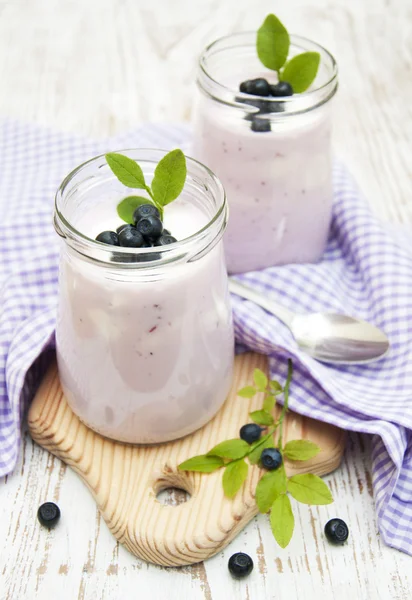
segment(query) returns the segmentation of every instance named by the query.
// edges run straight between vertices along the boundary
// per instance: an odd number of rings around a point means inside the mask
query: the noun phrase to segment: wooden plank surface
[[[222,487],[222,471],[206,475],[178,471],[178,465],[192,456],[205,454],[218,443],[238,437],[241,426],[249,421],[249,412],[262,408],[264,394],[260,393],[248,401],[238,397],[237,391],[252,382],[255,367],[269,373],[266,356],[248,352],[236,357],[231,390],[224,405],[209,423],[191,435],[168,443],[151,446],[133,446],[106,439],[86,427],[71,410],[61,388],[56,363],[50,367],[30,407],[28,418],[29,430],[33,440],[72,467],[89,489],[104,519],[115,538],[139,558],[157,565],[170,566],[193,565],[211,557],[224,548],[241,531],[258,512],[255,500],[255,491],[259,476],[263,475],[258,466],[250,466],[247,479],[233,500],[226,499]],[[284,461],[287,475],[311,472],[320,476],[333,472],[340,464],[345,446],[345,432],[335,427],[289,412],[284,422],[284,443],[298,439],[309,439],[322,449],[312,460],[301,462]],[[165,490],[180,492],[181,500],[179,507],[165,507],[156,495]],[[280,406],[278,410],[275,420],[279,418]]]
[[[189,118],[196,56],[203,46],[217,36],[236,30],[255,28],[269,11],[278,14],[294,32],[317,39],[338,57],[341,84],[335,108],[335,147],[353,172],[377,214],[386,220],[412,222],[411,180],[412,98],[412,8],[409,0],[296,0],[287,3],[280,0],[151,0],[0,0],[0,116],[7,115],[97,137],[122,131],[148,120],[174,121]],[[331,600],[408,600],[412,597],[411,558],[385,547],[378,534],[373,506],[369,440],[352,434],[342,469],[327,478],[337,501],[327,509],[328,515],[345,517],[351,528],[351,542],[345,548],[331,548],[313,534],[321,518],[317,508],[300,507],[296,521],[300,531],[289,548],[281,552],[273,542],[266,518],[258,515],[224,552],[203,564],[177,570],[154,567],[136,559],[114,541],[83,484],[61,462],[24,437],[20,461],[13,475],[0,482],[0,600],[78,599],[125,600],[143,597],[170,599],[243,599],[312,600],[326,597]],[[46,533],[35,525],[37,506],[46,499],[58,501],[66,517],[57,531]],[[228,577],[226,565],[231,552],[247,550],[255,558],[256,570],[247,581],[236,583]]]

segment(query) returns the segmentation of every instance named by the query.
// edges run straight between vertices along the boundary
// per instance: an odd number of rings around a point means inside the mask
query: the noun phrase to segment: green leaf
[[[238,391],[237,395],[238,395],[244,398],[249,398],[249,399],[255,396],[257,392],[257,390],[252,386],[247,386]]]
[[[273,410],[274,406],[275,406],[276,400],[275,396],[271,394],[267,394],[269,395],[266,395],[263,404],[263,410],[269,413]]]
[[[128,196],[121,201],[117,206],[117,212],[120,218],[127,223],[134,224],[133,213],[137,207],[143,204],[153,204],[153,202],[148,198],[140,196]]]
[[[257,390],[262,392],[266,390],[268,383],[268,379],[264,372],[257,368],[254,371],[254,382],[256,386]]]
[[[325,505],[333,502],[333,497],[326,483],[319,477],[313,474],[299,474],[291,477],[288,481],[288,490],[293,497],[298,501],[305,504],[316,505]]]
[[[320,54],[316,52],[305,52],[294,57],[289,61],[287,63],[281,74],[280,79],[291,84],[294,93],[301,93],[308,89],[316,77],[320,62]]]
[[[223,488],[225,495],[230,498],[234,497],[239,490],[246,479],[248,474],[248,466],[246,462],[242,459],[231,462],[227,465],[224,471],[222,480]]]
[[[276,498],[272,506],[270,517],[271,528],[274,536],[279,545],[284,548],[289,544],[294,530],[294,518],[291,505],[289,498],[285,493]]]
[[[285,445],[284,450],[284,454],[289,460],[298,461],[305,461],[310,459],[316,456],[321,450],[319,446],[309,440],[302,439],[300,440],[294,440],[290,441]]]
[[[252,420],[256,423],[260,425],[267,426],[272,425],[274,421],[272,415],[267,412],[264,410],[258,410],[250,413],[250,416]]]
[[[267,513],[277,497],[281,494],[286,493],[287,487],[287,480],[285,470],[283,464],[279,469],[269,472],[262,476],[257,485],[256,490],[256,502],[260,512],[263,513]]]
[[[268,448],[274,448],[273,435],[271,432],[256,442],[255,442],[249,447],[251,448],[248,457],[250,464],[258,464],[263,449]]]
[[[216,456],[224,458],[234,459],[238,459],[242,458],[247,455],[250,449],[250,445],[245,441],[241,439],[235,438],[237,439],[227,440],[220,443],[211,449],[207,454],[207,456]]]
[[[218,469],[224,465],[224,462],[222,458],[215,456],[202,455],[198,455],[187,460],[178,465],[178,469],[184,471],[194,471],[208,473],[212,472]]]
[[[279,394],[283,392],[283,389],[281,385],[278,381],[274,380],[271,380],[269,383],[270,387],[273,391],[274,393]]]
[[[260,60],[265,67],[277,71],[285,64],[289,51],[290,40],[289,35],[285,27],[275,15],[269,14],[260,28],[257,33],[257,53]]]
[[[120,182],[126,186],[131,188],[146,189],[145,179],[141,167],[133,160],[123,155],[116,153],[109,153],[105,155],[107,163]]]
[[[162,206],[167,205],[178,197],[182,191],[185,183],[187,171],[185,157],[183,153],[179,148],[166,154],[158,164],[155,170],[153,181],[151,186],[155,201]]]

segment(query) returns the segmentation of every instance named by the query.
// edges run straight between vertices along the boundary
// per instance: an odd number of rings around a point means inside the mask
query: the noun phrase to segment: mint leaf
[[[224,458],[234,459],[238,459],[242,458],[247,455],[250,449],[249,444],[245,441],[241,439],[235,438],[237,439],[227,440],[220,443],[211,449],[207,454],[207,456],[216,456]]]
[[[277,470],[269,472],[262,476],[257,485],[256,490],[256,502],[260,512],[263,513],[267,513],[277,497],[281,494],[286,493],[287,487],[287,480],[285,470],[283,466]]]
[[[284,548],[288,545],[292,536],[294,528],[294,518],[291,505],[289,498],[285,493],[276,498],[273,504],[270,516],[270,522],[272,531],[275,538],[279,545]]]
[[[305,52],[294,57],[289,61],[287,63],[281,74],[280,79],[291,84],[294,93],[301,93],[308,89],[316,77],[320,62],[320,54],[316,52]]]
[[[278,381],[274,380],[271,380],[269,383],[270,387],[273,391],[274,393],[279,394],[283,392],[283,389],[281,385]]]
[[[135,161],[123,155],[116,153],[109,153],[105,155],[107,163],[112,171],[121,183],[130,188],[147,189],[142,169],[140,167]]]
[[[227,465],[224,471],[222,480],[223,488],[225,495],[230,498],[234,497],[239,490],[246,479],[248,474],[248,466],[246,462],[242,459],[231,462]]]
[[[133,216],[135,209],[139,206],[143,204],[152,204],[152,201],[148,198],[140,196],[128,196],[121,201],[117,206],[117,212],[120,218],[127,223],[134,224]]]
[[[249,399],[255,396],[257,392],[257,391],[254,387],[250,386],[245,386],[245,387],[238,391],[237,395],[242,397],[245,398],[249,398]]]
[[[265,391],[268,384],[268,379],[264,372],[257,368],[254,371],[254,382],[256,386],[257,390],[262,392]]]
[[[162,207],[168,204],[177,198],[182,191],[185,183],[187,171],[185,157],[183,153],[180,149],[176,149],[165,155],[158,164],[155,170],[153,181],[151,186],[155,201]]]
[[[310,459],[316,456],[320,451],[320,447],[314,443],[308,440],[300,439],[302,440],[294,440],[287,442],[284,448],[284,456],[290,460],[297,461],[305,461]]]
[[[198,455],[187,460],[178,465],[178,469],[184,471],[194,471],[208,473],[212,472],[218,469],[224,465],[224,461],[220,457],[214,456],[202,455]]]
[[[333,497],[328,487],[321,478],[313,474],[299,474],[291,477],[288,481],[288,490],[293,497],[298,501],[305,504],[316,505],[325,505],[333,502]]]
[[[257,410],[250,413],[250,415],[251,419],[256,423],[260,425],[267,426],[272,425],[274,421],[272,415],[267,412],[264,410]]]
[[[276,400],[275,396],[271,394],[267,394],[265,398],[263,404],[263,410],[269,412],[271,412],[275,406]]]
[[[249,462],[252,464],[258,464],[260,459],[261,454],[263,449],[268,448],[274,448],[273,435],[274,434],[270,433],[263,437],[258,441],[253,443],[250,447],[251,448],[248,457]]]
[[[285,27],[275,15],[269,14],[260,28],[257,33],[257,52],[259,59],[265,67],[277,71],[285,64],[289,51],[290,40],[289,35]]]

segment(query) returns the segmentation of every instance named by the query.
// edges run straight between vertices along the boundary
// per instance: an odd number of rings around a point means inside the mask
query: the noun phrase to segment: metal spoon
[[[383,357],[389,350],[390,344],[385,334],[376,327],[365,321],[352,317],[338,314],[320,313],[315,313],[304,315],[296,314],[281,306],[242,283],[230,278],[229,283],[229,288],[232,293],[257,304],[280,319],[292,332],[300,348],[318,361],[337,364],[363,364],[375,361]]]

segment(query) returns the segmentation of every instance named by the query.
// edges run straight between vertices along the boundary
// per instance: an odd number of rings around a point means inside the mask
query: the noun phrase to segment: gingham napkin
[[[241,345],[269,355],[272,375],[286,376],[286,356],[294,358],[295,370],[289,406],[297,412],[351,430],[373,434],[373,484],[380,531],[389,545],[412,554],[412,249],[373,217],[344,168],[338,165],[334,174],[334,213],[329,246],[322,262],[315,265],[291,265],[250,273],[241,277],[255,288],[297,312],[328,310],[356,315],[377,325],[389,336],[392,348],[388,357],[370,366],[333,367],[320,364],[299,351],[288,329],[275,318],[252,303],[233,297],[236,339]],[[125,135],[96,143],[71,135],[61,135],[35,126],[0,120],[0,282],[0,476],[12,471],[17,461],[22,415],[43,373],[54,344],[55,309],[57,285],[58,243],[51,221],[54,192],[62,178],[82,161],[101,152],[129,147],[187,147],[190,132],[183,126],[145,126]]]

